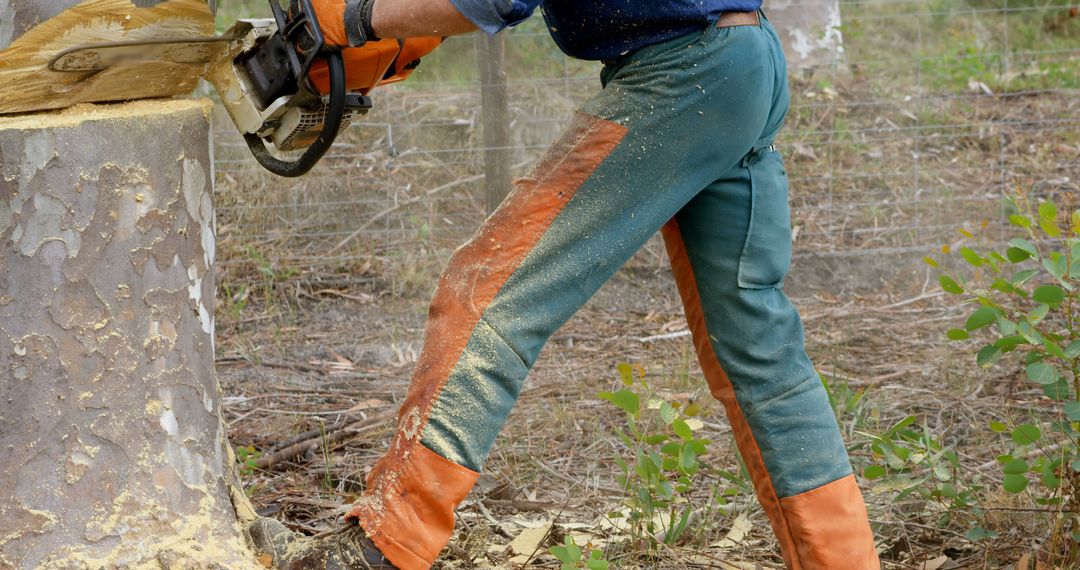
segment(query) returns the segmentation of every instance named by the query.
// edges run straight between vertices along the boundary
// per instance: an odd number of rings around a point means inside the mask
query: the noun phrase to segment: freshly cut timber
[[[53,71],[101,71],[116,65],[154,61],[196,64],[207,64],[223,54],[224,46],[234,38],[230,36],[211,36],[199,38],[170,38],[150,40],[137,40],[105,43],[71,48],[60,52],[49,61],[48,68]]]
[[[61,72],[49,70],[48,64],[56,55],[68,49],[89,44],[134,41],[151,41],[165,38],[210,36],[214,29],[213,15],[205,0],[168,0],[148,8],[138,7],[129,0],[85,0],[32,27],[0,51],[0,113],[19,113],[62,108],[85,102],[117,101],[168,96],[191,93],[206,67],[205,63],[188,63],[176,61],[136,61],[124,62],[99,71]]]

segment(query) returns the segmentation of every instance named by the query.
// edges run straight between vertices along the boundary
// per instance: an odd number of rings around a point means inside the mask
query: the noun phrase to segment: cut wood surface
[[[19,113],[68,107],[79,103],[113,101],[170,96],[193,91],[205,65],[158,62],[136,62],[121,64],[99,72],[54,72],[47,69],[48,60],[63,50],[86,44],[172,37],[196,37],[213,34],[213,16],[206,0],[170,0],[148,8],[140,8],[128,0],[86,0],[33,27],[0,52],[0,113]]]

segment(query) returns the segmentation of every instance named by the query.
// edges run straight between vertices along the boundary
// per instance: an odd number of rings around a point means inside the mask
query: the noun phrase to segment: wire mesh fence
[[[778,145],[787,160],[797,256],[893,259],[897,255],[925,253],[958,238],[957,229],[997,230],[1005,191],[1030,186],[1040,193],[1077,193],[1080,178],[1080,6],[1067,0],[842,0],[838,5],[842,53],[826,60],[791,66],[792,106]],[[254,270],[279,276],[300,275],[342,283],[381,274],[395,287],[428,283],[451,249],[466,239],[485,216],[484,160],[497,150],[516,176],[524,173],[568,121],[574,109],[599,89],[599,64],[568,59],[551,42],[538,18],[505,33],[505,83],[508,122],[506,147],[484,146],[481,92],[493,86],[482,82],[477,61],[478,37],[453,37],[426,59],[410,81],[375,93],[376,109],[352,125],[318,167],[306,177],[290,181],[262,173],[223,116],[215,135],[223,285]],[[775,1],[774,25],[784,27],[784,14],[822,5]],[[651,244],[640,259],[662,261],[660,249]]]

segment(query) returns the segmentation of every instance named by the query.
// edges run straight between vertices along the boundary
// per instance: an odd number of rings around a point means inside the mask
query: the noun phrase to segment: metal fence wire
[[[1080,178],[1080,6],[1067,0],[841,0],[839,6],[840,57],[791,67],[792,107],[778,143],[789,168],[796,256],[894,258],[907,254],[924,254],[957,239],[961,228],[992,234],[1001,231],[1002,195],[1020,186],[1044,194],[1076,195]],[[496,83],[482,81],[477,59],[487,40],[472,36],[453,37],[424,61],[411,80],[375,93],[375,109],[349,128],[318,167],[306,177],[288,181],[260,171],[225,116],[219,117],[215,134],[219,229],[225,285],[245,267],[320,275],[350,275],[360,268],[438,267],[485,217],[485,159],[508,160],[514,176],[522,175],[563,128],[575,108],[599,88],[599,64],[568,59],[551,42],[538,17],[505,33],[505,56]],[[489,88],[505,90],[506,125],[485,125],[482,95]],[[484,128],[503,128],[504,144],[485,145]],[[785,12],[821,8],[816,3],[783,2]]]

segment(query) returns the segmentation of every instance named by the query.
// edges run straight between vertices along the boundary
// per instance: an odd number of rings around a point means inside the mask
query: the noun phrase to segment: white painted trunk
[[[789,71],[808,71],[815,68],[828,70],[843,61],[843,48],[842,35],[839,27],[841,23],[841,13],[839,0],[766,0],[763,9],[777,30],[784,45]]]

